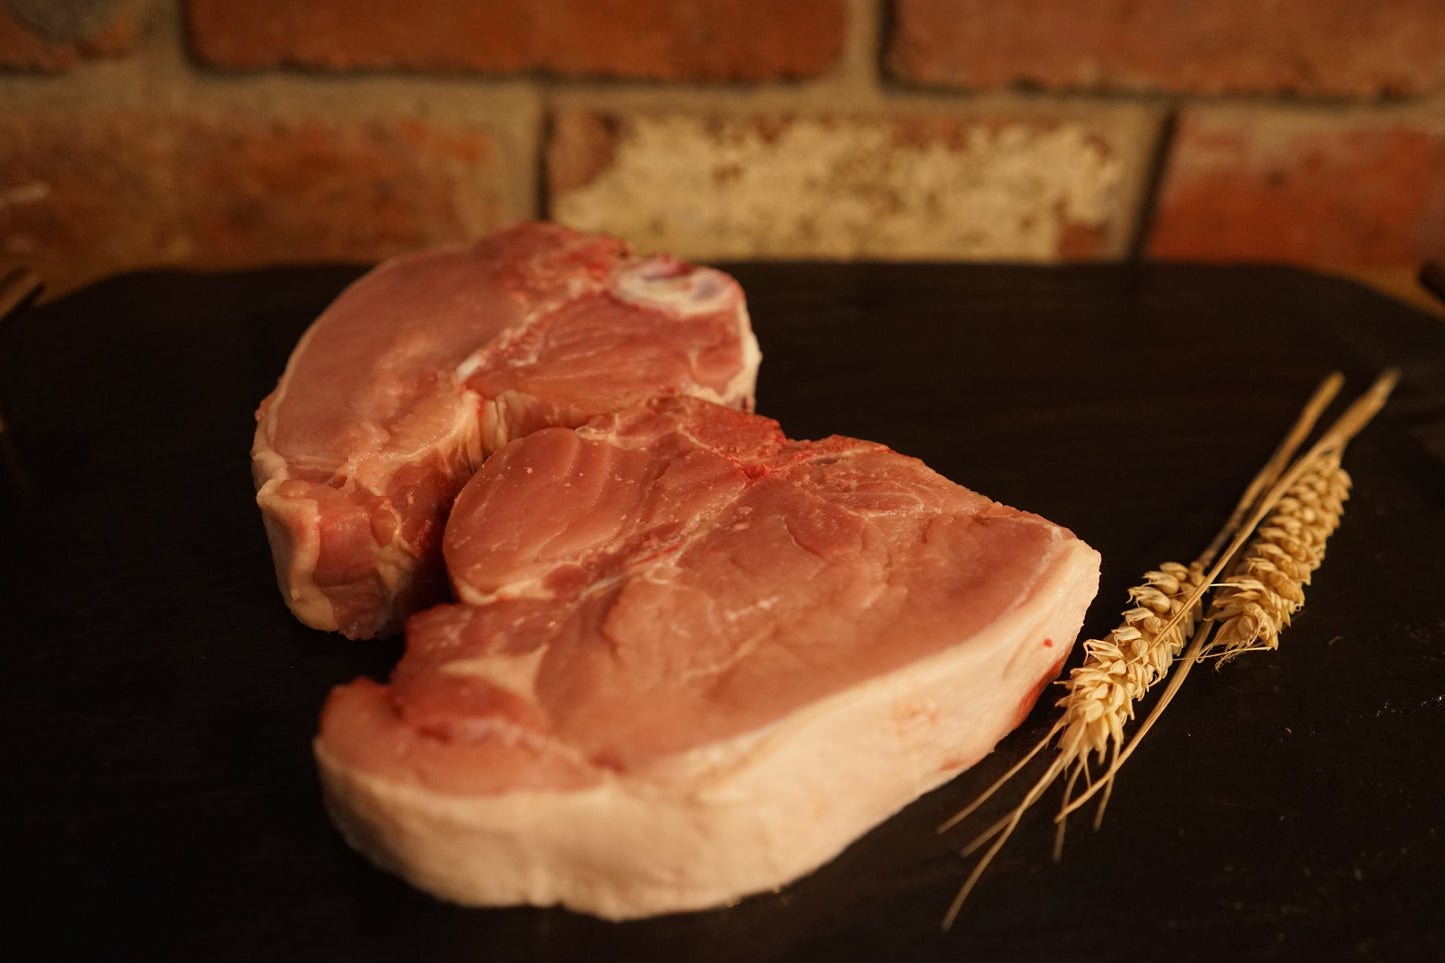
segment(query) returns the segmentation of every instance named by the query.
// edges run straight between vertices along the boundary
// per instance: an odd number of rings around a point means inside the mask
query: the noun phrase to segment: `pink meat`
[[[570,426],[656,395],[683,394],[750,409],[759,355],[739,288],[728,276],[667,257],[634,258],[622,242],[543,224],[523,224],[471,245],[398,257],[376,268],[343,292],[302,337],[275,391],[260,404],[252,468],[283,594],[295,614],[309,625],[363,638],[397,631],[408,614],[447,597],[439,540],[452,499],[487,455],[514,438],[546,426]]]
[[[1044,682],[1058,673],[1097,586],[1098,555],[1064,528],[969,491],[881,445],[839,437],[790,442],[772,420],[689,399],[671,397],[596,419],[580,429],[541,429],[495,453],[460,493],[445,534],[445,557],[459,602],[418,614],[408,625],[406,653],[387,686],[364,680],[335,690],[326,705],[316,746],[333,811],[355,845],[427,890],[467,903],[558,902],[611,917],[699,907],[784,883],[822,863],[876,822],[985,754],[1026,715]]]

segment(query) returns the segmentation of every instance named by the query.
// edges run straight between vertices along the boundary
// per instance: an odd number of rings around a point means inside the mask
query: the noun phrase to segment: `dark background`
[[[1075,821],[1061,863],[1051,862],[1053,794],[1025,822],[946,935],[938,924],[970,865],[953,852],[1014,797],[942,839],[933,831],[1047,731],[1053,692],[986,762],[907,808],[808,879],[728,909],[615,925],[557,910],[469,910],[441,904],[374,869],[346,848],[323,815],[309,743],[327,689],[363,673],[383,678],[399,652],[397,643],[351,642],[299,626],[281,604],[248,475],[253,413],[304,327],[360,268],[336,267],[209,275],[162,273],[121,276],[20,315],[0,331],[0,388],[12,465],[0,505],[5,793],[0,829],[0,943],[11,958],[690,960],[1417,960],[1445,958],[1441,751],[1445,746],[1445,564],[1445,325],[1349,283],[1280,268],[756,265],[737,265],[764,352],[757,406],[797,438],[841,433],[883,441],[968,486],[1071,527],[1104,554],[1103,584],[1084,631],[1099,636],[1118,622],[1127,587],[1164,560],[1188,561],[1207,543],[1321,377],[1339,368],[1353,395],[1389,364],[1404,371],[1393,401],[1345,453],[1357,489],[1282,649],[1196,672],[1122,775],[1100,831]]]

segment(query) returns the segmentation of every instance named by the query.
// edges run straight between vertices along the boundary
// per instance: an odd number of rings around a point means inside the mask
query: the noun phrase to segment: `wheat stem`
[[[1070,695],[1063,700],[1065,732],[1059,746],[1076,769],[1067,786],[1060,814],[1056,853],[1061,847],[1064,817],[1078,807],[1071,803],[1080,768],[1089,784],[1081,799],[1104,792],[1094,823],[1099,826],[1121,762],[1119,755],[1125,719],[1133,720],[1133,705],[1164,675],[1189,640],[1201,613],[1203,597],[1228,560],[1213,566],[1205,578],[1205,567],[1218,560],[1221,545],[1237,536],[1245,519],[1258,504],[1261,494],[1278,478],[1343,384],[1343,375],[1334,371],[1319,384],[1296,420],[1259,473],[1252,479],[1230,516],[1211,543],[1188,569],[1173,562],[1146,576],[1145,585],[1130,590],[1130,597],[1153,610],[1154,619],[1137,607],[1124,614],[1125,622],[1103,641],[1086,641],[1084,665],[1070,673]],[[1107,750],[1113,757],[1100,783],[1088,779],[1088,752],[1079,753],[1069,739],[1071,722],[1080,739],[1102,760]],[[1098,716],[1098,696],[1114,711],[1105,731],[1094,730],[1086,737],[1081,730],[1088,717]],[[1174,579],[1161,585],[1159,577]],[[1127,647],[1130,658],[1120,659]],[[1122,689],[1110,685],[1111,677]]]
[[[1344,382],[1341,372],[1333,372],[1322,381],[1304,407],[1296,422],[1261,470],[1249,484],[1231,515],[1210,544],[1198,558],[1199,563],[1206,566],[1215,558],[1222,547],[1236,532],[1250,508],[1254,506],[1260,496],[1283,472],[1299,446],[1314,428],[1324,410],[1337,395]]]
[[[1124,613],[1124,621],[1103,639],[1084,642],[1085,661],[1072,671],[1065,685],[1069,693],[1058,703],[1064,710],[1058,748],[1071,775],[1064,796],[1056,854],[1061,847],[1062,815],[1070,811],[1078,778],[1082,775],[1088,785],[1079,798],[1089,798],[1112,782],[1126,722],[1134,718],[1134,706],[1168,671],[1171,663],[1187,643],[1201,614],[1201,600],[1207,585],[1202,566],[1168,563],[1147,575],[1144,584],[1129,590],[1136,605]],[[1102,783],[1093,781],[1089,762],[1094,758],[1110,760]]]
[[[1033,748],[967,806],[957,812],[937,828],[938,833],[944,833],[970,816],[1000,788],[1009,782],[1036,756],[1046,748],[1062,726],[1056,723],[1046,735],[1035,744]]]
[[[1056,818],[1062,825],[1068,816],[1084,805],[1104,786],[1110,787],[1124,763],[1137,747],[1142,738],[1153,726],[1181,686],[1191,667],[1199,658],[1202,646],[1213,628],[1213,623],[1207,619],[1196,631],[1188,646],[1178,658],[1179,668],[1173,672],[1150,712],[1139,725],[1129,741],[1116,752],[1108,769],[1101,777],[1100,782],[1072,800],[1066,800]],[[1101,822],[1096,818],[1095,827]]]
[[[994,841],[963,884],[945,916],[944,929],[950,928],[965,900],[1026,812],[1061,775],[1067,774],[1063,804],[1056,818],[1055,858],[1060,858],[1066,817],[1102,791],[1095,827],[1099,826],[1117,774],[1181,686],[1190,668],[1208,650],[1229,657],[1251,646],[1277,644],[1278,631],[1304,600],[1300,588],[1323,556],[1323,541],[1338,523],[1349,480],[1338,464],[1341,449],[1381,408],[1399,378],[1393,368],[1382,374],[1298,460],[1289,461],[1338,392],[1343,377],[1335,372],[1321,383],[1278,448],[1247,488],[1224,527],[1191,566],[1166,563],[1128,593],[1135,605],[1124,613],[1123,622],[1103,639],[1084,642],[1084,664],[1070,672],[1061,718],[1042,741],[972,803],[939,828],[941,832],[964,820],[1053,740],[1058,754],[1018,805],[977,838],[963,851],[966,857],[992,837]],[[1257,532],[1258,538],[1245,553],[1234,586],[1236,608],[1215,608],[1197,628],[1205,594]],[[1134,717],[1134,704],[1165,675],[1176,661],[1182,661],[1149,713],[1126,743],[1124,725]],[[1261,599],[1250,594],[1259,583],[1282,602],[1264,610],[1266,621],[1241,622]],[[1205,648],[1219,619],[1233,628]],[[1089,761],[1096,757],[1109,763],[1098,780],[1094,780]],[[1086,788],[1074,795],[1081,778]]]
[[[1221,626],[1203,656],[1217,656],[1221,664],[1245,651],[1277,648],[1280,633],[1304,603],[1303,588],[1324,559],[1327,540],[1338,526],[1350,488],[1350,477],[1340,465],[1340,451],[1324,453],[1265,519],[1223,583],[1216,588],[1209,615]]]
[[[1381,408],[1398,380],[1398,370],[1388,369],[1368,390],[1352,403],[1308,451],[1296,460],[1257,503],[1222,554],[1217,558],[1207,574],[1206,581],[1211,585],[1232,562],[1261,524],[1303,480],[1332,465],[1338,468],[1338,459],[1344,447]],[[1190,667],[1200,659],[1212,619],[1205,622],[1181,660],[1183,664],[1130,740],[1102,777],[1105,782],[1112,780],[1177,692]],[[1100,782],[1066,805],[1057,818],[1061,819],[1078,808],[1099,790]]]
[[[987,832],[979,837],[969,849],[970,853],[984,840],[994,835],[998,837],[980,859],[957,893],[945,914],[941,928],[946,931],[950,929],[963,905],[989,865],[1011,836],[1025,813],[1043,794],[1063,769],[1062,758],[1056,758],[1019,804],[1003,819]]]

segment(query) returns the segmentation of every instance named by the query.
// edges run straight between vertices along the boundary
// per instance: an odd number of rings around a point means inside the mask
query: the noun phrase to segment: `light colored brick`
[[[49,114],[0,116],[0,269],[21,264],[39,271],[52,289],[63,289],[112,272],[145,266],[241,267],[280,262],[371,261],[411,248],[472,238],[498,225],[506,209],[504,168],[490,137],[482,131],[440,128],[419,122],[272,121],[247,115],[152,115],[120,110],[60,117]]]
[[[544,71],[573,76],[602,76],[678,80],[753,81],[816,75],[830,69],[841,53],[846,22],[846,0],[711,0],[707,3],[676,3],[671,0],[491,0],[373,0],[361,6],[349,0],[250,0],[187,0],[193,48],[207,63],[227,67],[262,67],[290,64],[333,69],[387,68],[504,73]]]
[[[1155,90],[1205,94],[1242,92],[1371,97],[1383,94],[1410,95],[1445,89],[1445,0],[1091,0],[1008,0],[893,0],[894,24],[886,58],[896,77],[917,83],[988,89],[1026,82],[1050,89]]]
[[[614,232],[647,250],[664,249],[698,259],[757,258],[997,259],[1042,261],[1115,256],[1122,252],[1132,214],[1126,202],[1125,160],[1112,137],[1075,120],[846,116],[722,118],[663,113],[605,114],[573,109],[555,119],[547,154],[552,217],[581,228]]]
[[[1245,106],[1192,107],[1181,119],[1161,192],[1148,252],[1159,259],[1277,261],[1311,265],[1389,265],[1445,258],[1445,118],[1419,111],[1385,110],[1344,113]]]

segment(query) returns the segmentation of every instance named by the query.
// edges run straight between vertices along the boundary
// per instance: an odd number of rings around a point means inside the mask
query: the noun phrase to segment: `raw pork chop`
[[[294,613],[309,625],[361,638],[398,631],[407,614],[446,597],[438,542],[451,501],[485,456],[516,436],[550,425],[578,426],[589,418],[661,394],[683,393],[750,409],[759,355],[738,285],[726,275],[663,256],[635,259],[617,239],[580,234],[554,225],[524,224],[465,247],[401,256],[381,265],[351,286],[321,315],[300,341],[275,391],[261,403],[253,451],[253,472],[282,591]]]
[[[705,907],[784,884],[829,860],[868,828],[985,755],[1025,714],[1066,657],[1097,587],[1099,555],[1064,528],[967,490],[882,445],[838,437],[816,442],[788,441],[772,420],[688,399],[663,399],[571,429],[542,429],[498,451],[461,492],[445,534],[445,553],[459,602],[421,613],[408,624],[406,652],[387,686],[363,679],[331,692],[315,746],[331,811],[351,844],[425,890],[465,904],[560,904],[614,919]]]

